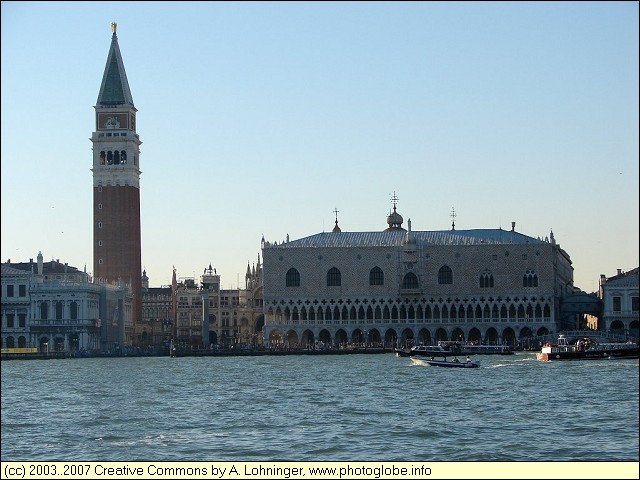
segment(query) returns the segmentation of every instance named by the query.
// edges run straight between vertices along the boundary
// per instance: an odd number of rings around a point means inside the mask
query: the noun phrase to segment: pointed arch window
[[[299,287],[300,285],[300,275],[296,268],[291,268],[287,271],[285,280],[286,282],[286,287]]]
[[[417,289],[419,288],[417,276],[412,272],[409,272],[404,276],[403,281],[402,288],[405,289]]]
[[[493,275],[489,272],[484,272],[480,274],[479,284],[480,288],[493,288],[494,286],[494,279]]]
[[[370,276],[369,281],[370,285],[384,285],[384,273],[381,268],[380,268],[376,266],[370,270]]]
[[[538,285],[538,278],[536,273],[532,270],[527,270],[524,276],[523,277],[523,287],[537,287]]]
[[[441,284],[452,284],[453,282],[453,276],[451,268],[446,265],[444,265],[439,269],[438,276],[438,283]]]
[[[333,267],[328,271],[327,276],[327,286],[341,286],[341,272],[335,267]]]

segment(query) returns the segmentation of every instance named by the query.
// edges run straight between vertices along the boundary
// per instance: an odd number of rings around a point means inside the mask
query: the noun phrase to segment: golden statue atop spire
[[[111,25],[112,33],[114,33],[115,35],[117,28],[117,24],[116,22],[112,22]]]

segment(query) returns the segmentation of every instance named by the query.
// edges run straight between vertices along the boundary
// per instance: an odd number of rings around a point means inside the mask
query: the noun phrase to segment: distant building
[[[339,345],[364,342],[386,345],[416,343],[430,344],[440,340],[458,340],[494,343],[525,344],[539,337],[573,326],[575,320],[572,316],[566,326],[561,310],[562,299],[573,293],[573,269],[569,255],[556,243],[552,231],[548,239],[533,238],[515,231],[515,221],[510,231],[498,229],[456,230],[454,222],[450,231],[412,231],[410,219],[406,230],[402,227],[403,219],[396,209],[395,195],[393,209],[387,218],[387,227],[384,231],[361,232],[345,232],[336,224],[333,231],[281,243],[262,241],[264,280],[265,340],[271,345],[279,344],[305,346],[317,343]]]
[[[220,289],[221,280],[215,269],[210,265],[204,269],[200,284],[196,284],[195,279],[185,279],[178,283],[176,288],[177,306],[177,339],[180,344],[196,348],[208,348],[212,346],[226,347],[257,346],[262,344],[262,327],[264,323],[262,292],[262,267],[258,257],[258,264],[251,269],[248,265],[245,277],[245,289]]]
[[[608,332],[617,333],[637,339],[640,338],[639,329],[639,267],[625,272],[619,269],[615,276],[608,278],[602,273],[599,284],[599,293],[603,306],[602,316],[600,320],[601,328]]]
[[[203,315],[202,296],[200,287],[196,282],[194,278],[186,278],[179,281],[176,286],[177,314],[176,320],[177,330],[177,341],[180,346],[198,349],[204,347],[202,335],[202,321]]]
[[[174,318],[173,312],[174,308],[172,301],[172,289],[170,285],[159,287],[149,287],[149,280],[145,271],[143,271],[142,284],[143,314],[136,331],[137,339],[137,345],[142,348],[153,347],[168,347],[173,336]]]
[[[136,110],[132,97],[119,48],[115,23],[113,23],[111,43],[95,109],[95,128],[91,140],[93,147],[93,276],[107,283],[122,282],[132,285],[133,299],[133,340],[136,340],[135,326],[142,318],[140,196],[140,149],[141,141],[136,131]]]
[[[144,271],[142,276],[143,298],[143,317],[138,330],[138,346],[155,347],[166,346],[172,339],[179,348],[198,349],[216,347],[224,348],[258,346],[262,344],[262,330],[264,323],[262,292],[262,267],[258,256],[258,263],[252,267],[248,265],[245,277],[245,288],[231,289],[220,289],[221,278],[210,264],[202,273],[199,284],[195,278],[177,278],[174,269],[171,287],[148,288],[149,280]]]
[[[245,276],[245,288],[239,290],[238,331],[239,340],[241,344],[256,346],[262,346],[263,342],[263,330],[265,322],[264,310],[264,300],[263,269],[259,255],[257,264],[251,267],[247,264],[247,270]]]
[[[58,260],[44,261],[40,252],[36,262],[14,263],[2,263],[2,348],[18,348],[37,347],[41,352],[58,351],[70,352],[89,351],[116,352],[131,345],[132,317],[132,296],[130,286],[122,283],[112,284],[92,279],[87,273],[67,264],[61,264]]]

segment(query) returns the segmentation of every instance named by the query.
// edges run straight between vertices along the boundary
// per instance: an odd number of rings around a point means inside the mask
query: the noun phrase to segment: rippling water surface
[[[478,356],[480,369],[451,369],[416,366],[408,359],[388,354],[354,355],[173,358],[164,357],[5,361],[1,362],[1,458],[5,461],[326,461],[639,461],[639,360],[600,360],[568,362],[538,362],[533,353],[519,353],[513,356]]]

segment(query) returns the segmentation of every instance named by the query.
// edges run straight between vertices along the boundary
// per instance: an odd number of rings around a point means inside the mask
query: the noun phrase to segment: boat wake
[[[522,358],[510,360],[503,363],[498,363],[494,365],[488,365],[487,368],[494,368],[513,367],[517,367],[533,363],[537,363],[537,360],[533,357],[529,357],[527,358]]]

